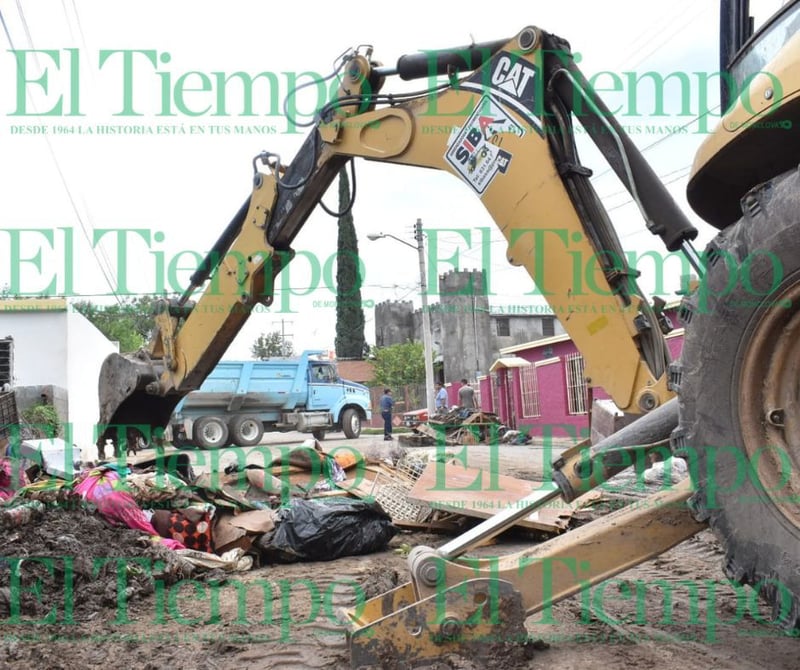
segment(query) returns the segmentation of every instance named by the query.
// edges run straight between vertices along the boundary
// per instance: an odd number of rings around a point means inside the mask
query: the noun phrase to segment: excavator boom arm
[[[649,229],[663,238],[668,250],[686,246],[696,233],[575,65],[566,42],[535,27],[525,27],[512,39],[402,57],[394,69],[376,65],[368,54],[351,53],[341,69],[339,95],[320,111],[318,121],[288,168],[270,153],[261,157],[270,169],[255,175],[253,192],[193,279],[192,288],[208,284],[196,304],[189,302],[189,289],[179,301],[163,305],[157,317],[157,332],[148,352],[135,359],[113,358],[100,378],[102,438],[122,435],[131,423],[155,437],[182,396],[197,387],[222,356],[256,304],[271,304],[275,276],[292,258],[292,242],[342,166],[353,157],[443,170],[456,176],[482,201],[508,243],[508,261],[526,270],[584,356],[589,384],[603,387],[622,410],[646,413],[673,397],[667,385],[668,354],[657,313],[641,293],[617,237],[589,181],[590,172],[578,162],[571,117],[580,119],[639,204]],[[447,72],[449,82],[417,94],[382,94],[385,78],[396,74],[407,79]]]

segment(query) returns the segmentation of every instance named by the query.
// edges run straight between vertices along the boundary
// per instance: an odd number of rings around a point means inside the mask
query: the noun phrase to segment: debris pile
[[[399,435],[399,442],[406,446],[432,446],[442,444],[449,446],[468,445],[498,441],[507,430],[495,414],[475,409],[465,408],[455,408],[446,413],[441,413],[432,417],[425,423],[419,424],[412,433]]]
[[[335,485],[347,478],[346,470],[359,464],[352,454],[329,456],[314,439],[282,454],[264,467],[234,465],[220,473],[214,472],[195,477],[186,454],[175,450],[85,466],[73,464],[62,440],[21,441],[6,446],[0,464],[4,499],[0,505],[0,526],[5,530],[4,559],[0,568],[0,613],[15,587],[14,562],[44,560],[44,569],[57,576],[67,569],[49,564],[67,559],[78,583],[100,574],[103,559],[126,557],[129,568],[144,559],[151,584],[154,561],[176,576],[208,571],[244,571],[268,562],[323,560],[382,551],[398,530],[378,503],[350,498]],[[34,611],[37,600],[34,596],[28,604]],[[39,574],[29,574],[34,586]]]
[[[143,542],[141,533],[130,529],[112,527],[90,509],[77,505],[73,508],[62,505],[46,508],[32,523],[6,530],[3,537],[3,559],[0,563],[0,619],[45,622],[55,610],[77,623],[93,619],[100,610],[117,607],[120,593],[124,594],[126,608],[133,609],[141,598],[153,593],[156,582],[169,585],[194,574],[195,568],[163,545]],[[24,508],[33,504],[29,502],[10,509]]]
[[[380,460],[369,462],[354,476],[339,483],[340,488],[365,500],[375,500],[390,515],[394,525],[403,530],[416,530],[457,534],[469,526],[513,506],[536,490],[541,483],[502,475],[463,465],[453,452],[441,447],[426,449],[409,449],[400,454],[392,453]],[[559,534],[567,530],[577,510],[591,502],[586,498],[569,505],[556,501],[545,506],[518,521],[515,526],[547,535]]]

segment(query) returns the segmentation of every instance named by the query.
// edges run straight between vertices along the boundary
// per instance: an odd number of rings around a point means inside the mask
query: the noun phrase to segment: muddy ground
[[[164,668],[230,669],[271,668],[348,668],[349,655],[338,613],[361,596],[373,597],[407,580],[406,549],[421,544],[436,547],[450,537],[417,532],[397,534],[384,552],[329,561],[265,565],[245,573],[189,572],[168,551],[143,543],[139,532],[111,527],[88,511],[61,505],[36,523],[1,532],[0,541],[0,609],[0,667],[17,669],[122,667],[153,670]],[[531,657],[498,655],[485,664],[473,658],[445,657],[428,666],[437,669],[503,668],[682,668],[797,668],[798,642],[768,622],[768,614],[750,591],[729,585],[720,569],[722,553],[710,531],[704,531],[669,552],[527,620],[525,627],[536,644]],[[535,540],[513,532],[476,552],[482,556],[499,555],[522,549]],[[523,460],[503,459],[503,472],[533,476]],[[605,513],[602,505],[578,519],[578,524]]]

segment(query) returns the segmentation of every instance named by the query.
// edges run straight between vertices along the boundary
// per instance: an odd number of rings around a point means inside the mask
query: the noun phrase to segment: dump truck
[[[753,586],[785,629],[800,625],[800,441],[795,438],[800,421],[800,182],[800,1],[787,2],[756,31],[745,0],[720,1],[721,120],[696,153],[688,185],[687,202],[718,234],[703,252],[694,248],[697,230],[580,69],[569,42],[534,23],[496,41],[411,53],[385,66],[367,45],[347,50],[336,62],[337,93],[317,111],[315,122],[291,163],[268,151],[255,156],[252,191],[178,299],[162,301],[155,335],[145,356],[108,358],[101,373],[101,422],[112,436],[124,436],[127,425],[157,436],[181,398],[201,385],[255,306],[273,303],[276,277],[292,258],[294,239],[338,173],[356,158],[446,171],[484,205],[507,242],[507,261],[525,268],[584,357],[588,386],[603,388],[622,411],[642,415],[635,422],[596,444],[577,444],[554,463],[552,484],[438,548],[416,547],[409,554],[410,581],[346,613],[352,667],[413,667],[453,652],[479,659],[500,643],[526,639],[524,618],[656,555],[710,526],[725,549],[724,573],[732,580]],[[672,489],[521,552],[488,562],[463,555],[555,497],[570,501],[645,457],[670,458],[675,452],[687,459],[690,477]],[[643,292],[578,150],[577,131],[594,144],[642,214],[642,227],[659,237],[665,251],[680,253],[695,273],[679,312],[687,333],[680,360],[672,360],[663,334],[669,327],[657,303]],[[610,40],[631,39],[612,14],[603,34]],[[417,90],[385,91],[388,80],[424,80]],[[585,272],[573,272],[574,258],[587,259]],[[595,288],[588,295],[579,282],[584,280]]]
[[[228,445],[249,446],[259,444],[265,432],[279,432],[296,431],[313,434],[316,439],[323,440],[327,431],[343,431],[347,438],[359,438],[363,422],[371,419],[370,396],[366,386],[340,378],[334,363],[326,358],[323,351],[304,351],[299,357],[241,361],[223,360],[215,367],[197,390],[190,393],[178,403],[170,421],[173,444],[191,444],[204,448],[214,448]]]

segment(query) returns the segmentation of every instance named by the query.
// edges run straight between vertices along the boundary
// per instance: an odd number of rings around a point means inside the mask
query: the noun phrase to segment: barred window
[[[497,317],[496,322],[496,334],[501,337],[506,336],[504,337],[510,336],[510,321],[509,317]]]
[[[587,414],[587,388],[584,371],[584,358],[579,354],[571,354],[566,357],[566,381],[568,405],[568,413],[572,415]]]
[[[5,384],[9,384],[13,385],[13,338],[9,337],[0,339],[0,389]]]
[[[538,381],[535,367],[532,365],[520,369],[522,404],[522,413],[524,417],[541,417],[541,412],[539,400],[539,392]]]
[[[555,317],[544,317],[541,322],[542,328],[542,336],[546,338],[547,337],[551,337],[555,335]]]

